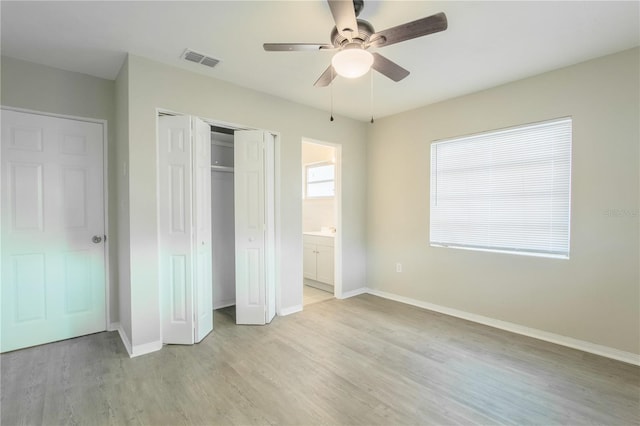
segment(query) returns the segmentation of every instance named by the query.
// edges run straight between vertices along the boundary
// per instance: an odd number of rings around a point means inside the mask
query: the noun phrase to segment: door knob
[[[96,243],[100,243],[102,241],[102,237],[96,235],[92,237],[92,242],[98,244]]]

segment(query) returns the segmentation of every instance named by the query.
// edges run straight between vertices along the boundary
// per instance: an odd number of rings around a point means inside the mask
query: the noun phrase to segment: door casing
[[[335,178],[334,215],[336,231],[334,238],[334,296],[338,299],[344,299],[343,295],[342,270],[342,237],[343,233],[342,226],[342,144],[336,143],[326,142],[303,137],[301,141],[301,147],[304,142],[331,147],[335,150]],[[301,273],[300,282],[304,287],[304,272]],[[301,167],[304,166],[301,159]],[[304,262],[304,255],[301,260]],[[301,308],[305,303],[301,303]],[[303,266],[302,271],[305,271]]]

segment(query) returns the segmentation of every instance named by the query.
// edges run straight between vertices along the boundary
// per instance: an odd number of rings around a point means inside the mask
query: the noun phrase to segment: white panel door
[[[264,136],[262,131],[255,131],[235,131],[234,138],[235,234],[236,242],[236,324],[265,324],[266,305],[265,270],[265,193],[264,170]]]
[[[106,330],[103,159],[103,124],[12,111],[2,110],[1,178],[2,298],[2,336],[0,348],[3,352]]]
[[[195,341],[199,342],[212,331],[213,325],[212,267],[212,252],[211,167],[211,127],[199,119],[193,118],[194,142],[194,154],[193,158],[194,172],[194,200],[195,218],[194,253],[195,257],[194,280],[195,292],[194,296],[195,318]]]
[[[158,237],[160,272],[159,276],[161,292],[162,308],[163,343],[174,344],[194,344],[194,319],[192,273],[193,269],[192,218],[192,167],[191,118],[187,116],[160,116],[158,130]]]

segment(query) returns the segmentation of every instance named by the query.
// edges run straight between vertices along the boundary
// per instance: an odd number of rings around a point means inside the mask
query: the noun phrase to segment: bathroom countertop
[[[307,232],[303,232],[304,235],[320,236],[327,237],[334,237],[335,235],[335,233],[330,233],[318,231],[311,231]]]

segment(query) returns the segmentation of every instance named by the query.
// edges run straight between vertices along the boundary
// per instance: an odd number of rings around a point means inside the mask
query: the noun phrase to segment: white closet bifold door
[[[275,301],[268,303],[275,298],[273,267],[274,228],[273,201],[273,136],[264,131],[235,131],[235,147],[234,164],[236,259],[236,324],[264,324],[270,322],[275,312]]]
[[[200,120],[187,116],[161,116],[159,120],[158,155],[158,232],[163,325],[163,343],[176,344],[192,344],[200,340],[212,330],[211,264],[210,165],[209,127]]]

